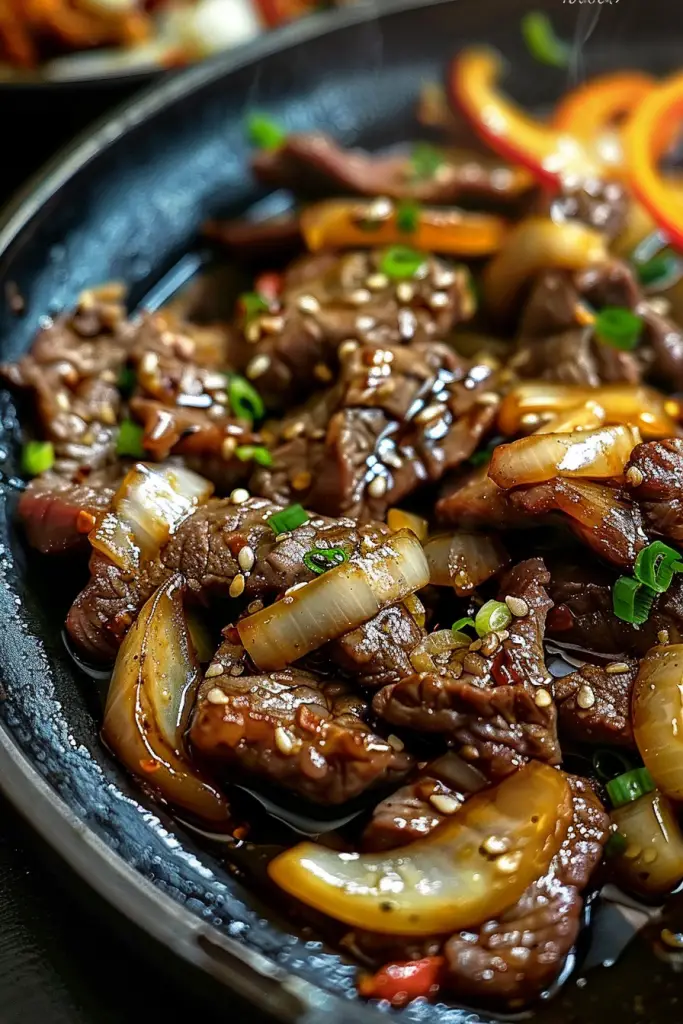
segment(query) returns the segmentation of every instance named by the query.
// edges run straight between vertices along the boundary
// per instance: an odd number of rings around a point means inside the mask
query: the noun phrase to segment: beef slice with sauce
[[[683,439],[673,438],[667,440],[644,442],[634,448],[626,470],[626,486],[642,511],[647,529],[652,536],[671,541],[677,545],[683,544]]]
[[[62,476],[52,473],[45,474],[29,482],[18,503],[17,512],[29,544],[42,554],[85,553],[89,552],[88,531],[94,524],[96,516],[109,508],[121,478],[121,469],[116,465],[87,474],[82,480],[77,472],[74,476]]]

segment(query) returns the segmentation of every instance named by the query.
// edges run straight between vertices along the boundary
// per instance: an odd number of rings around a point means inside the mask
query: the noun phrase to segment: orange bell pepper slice
[[[445,965],[445,958],[438,956],[430,956],[419,960],[386,964],[376,974],[361,977],[358,987],[362,997],[389,1001],[393,1007],[402,1007],[418,998],[428,998],[438,992],[440,979]]]
[[[527,115],[497,89],[502,67],[501,59],[495,51],[474,47],[461,53],[453,62],[450,73],[450,91],[452,99],[467,118],[478,135],[498,154],[529,169],[540,182],[554,188],[566,178],[599,178],[605,176],[605,168],[597,156],[580,140],[570,134],[535,120]]]
[[[364,248],[399,244],[410,246],[423,251],[466,257],[483,257],[491,255],[499,250],[508,232],[507,222],[492,214],[470,212],[455,208],[437,208],[417,207],[414,230],[406,231],[401,229],[397,212],[401,205],[387,202],[387,215],[373,222],[373,201],[333,199],[310,205],[300,214],[300,227],[308,249],[314,251],[329,248]]]
[[[683,117],[683,73],[678,73],[668,79],[646,96],[638,106],[627,123],[623,135],[625,159],[631,187],[637,199],[649,213],[659,228],[666,234],[669,244],[683,253],[683,199],[679,184],[663,176],[659,167],[659,161],[672,135],[673,129],[678,127]]]
[[[636,71],[620,71],[595,77],[566,94],[556,107],[551,119],[552,126],[559,131],[567,131],[582,139],[592,141],[604,130],[616,124],[632,112],[635,108],[656,86],[655,80],[647,74]]]

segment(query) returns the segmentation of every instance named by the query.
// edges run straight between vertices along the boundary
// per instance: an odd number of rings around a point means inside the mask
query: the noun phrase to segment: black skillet
[[[451,54],[467,41],[487,41],[510,57],[509,89],[528,105],[546,106],[576,77],[630,64],[660,73],[677,68],[678,49],[671,0],[547,3],[560,33],[583,44],[569,74],[534,64],[520,41],[519,20],[527,5],[513,0],[449,0],[421,5],[403,2],[356,8],[296,24],[243,50],[164,82],[63,153],[0,223],[0,282],[16,284],[26,301],[26,315],[18,319],[0,302],[1,357],[14,358],[27,348],[41,315],[72,304],[83,287],[118,278],[130,285],[133,305],[142,301],[176,267],[175,281],[192,269],[197,227],[206,217],[243,210],[260,198],[245,169],[247,154],[241,123],[248,108],[264,108],[293,131],[324,127],[346,141],[380,147],[415,135],[414,100],[420,81],[440,76]],[[10,453],[0,491],[0,786],[81,883],[131,936],[143,937],[148,947],[209,989],[225,986],[221,1001],[238,1020],[233,995],[284,1021],[311,1024],[380,1021],[379,1011],[352,1000],[354,968],[310,937],[300,935],[224,869],[220,859],[141,796],[99,742],[95,684],[78,676],[60,641],[64,611],[79,582],[72,573],[29,559],[13,528],[12,450],[17,430],[11,404],[2,406],[0,445]],[[595,1024],[608,1017],[625,1022],[664,1022],[679,1019],[677,977],[638,936],[613,967],[582,970],[582,961],[559,995],[538,1009],[538,1021]],[[405,1020],[445,1024],[473,1024],[493,1020],[490,1014],[422,1004],[404,1011]]]

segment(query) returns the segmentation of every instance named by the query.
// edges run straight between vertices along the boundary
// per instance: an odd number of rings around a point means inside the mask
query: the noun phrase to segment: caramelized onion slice
[[[430,571],[430,583],[439,586],[453,586],[460,596],[464,596],[494,575],[510,561],[498,539],[489,536],[462,531],[436,536],[427,542],[424,549]]]
[[[190,764],[184,752],[182,739],[187,717],[200,677],[199,668],[186,623],[182,602],[183,580],[178,574],[165,582],[146,603],[119,650],[108,694],[102,736],[125,767],[174,806],[181,808],[215,827],[228,827],[229,813],[227,803],[217,790]]]
[[[503,318],[508,314],[521,288],[541,270],[554,269],[580,270],[607,261],[607,252],[603,237],[597,232],[576,222],[556,223],[548,218],[528,217],[509,233],[499,252],[489,263],[483,276],[483,287],[486,306],[496,317]]]
[[[388,509],[386,520],[388,525],[392,530],[397,531],[404,529],[409,529],[417,536],[420,541],[424,543],[428,535],[429,525],[426,519],[415,514],[396,507]]]
[[[658,788],[672,799],[683,800],[683,644],[659,645],[652,648],[641,662],[633,693],[632,713],[634,734],[639,751]]]
[[[590,431],[579,431],[568,434],[537,434],[497,447],[493,452],[488,474],[495,484],[504,489],[543,482],[558,476],[608,479],[622,475],[633,449],[641,440],[637,429],[624,426],[613,426]]]
[[[421,544],[410,530],[402,530],[389,537],[376,549],[332,569],[268,607],[242,620],[237,627],[243,644],[255,664],[264,671],[281,669],[330,641],[339,637],[372,618],[383,608],[402,600],[429,583],[429,571]]]
[[[423,672],[438,671],[432,657],[436,655],[444,654],[459,648],[468,647],[472,642],[472,638],[467,636],[463,633],[455,632],[451,629],[443,629],[429,634],[420,641],[413,649],[410,654],[411,663],[417,672]]]
[[[502,434],[513,436],[524,431],[524,418],[528,416],[549,416],[558,417],[558,422],[574,408],[588,402],[595,403],[605,416],[603,422],[609,425],[621,425],[637,427],[645,438],[652,439],[676,436],[678,428],[669,409],[672,403],[655,389],[644,385],[637,386],[620,384],[606,385],[593,389],[577,385],[554,384],[547,382],[530,382],[518,386],[508,393],[499,407],[498,424]],[[547,429],[556,430],[550,422]]]
[[[104,554],[120,568],[130,571],[138,569],[141,563],[153,557],[168,540],[170,536],[198,505],[206,501],[213,492],[213,484],[182,466],[155,466],[138,463],[126,475],[113,500],[111,510],[101,516],[88,536],[92,546]]]
[[[624,889],[648,896],[663,896],[674,890],[683,878],[683,837],[675,814],[668,800],[655,790],[642,796],[638,799],[612,811],[611,816],[626,844],[623,851],[614,862],[617,878]]]
[[[445,933],[472,926],[496,916],[520,897],[528,885],[544,873],[565,836],[572,813],[572,795],[564,774],[534,761],[513,774],[496,787],[471,797],[453,817],[439,826],[428,837],[387,853],[338,853],[313,843],[303,843],[275,858],[268,867],[271,878],[290,895],[348,925],[386,934],[425,935]]]

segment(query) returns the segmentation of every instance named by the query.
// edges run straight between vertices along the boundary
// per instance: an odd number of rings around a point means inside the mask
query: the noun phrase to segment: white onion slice
[[[178,574],[165,582],[146,603],[119,650],[108,694],[103,729],[104,739],[127,769],[176,807],[181,807],[215,826],[228,825],[229,812],[225,799],[187,760],[183,747],[183,735],[189,710],[200,679],[200,671],[185,619],[182,600],[183,580]]]
[[[592,479],[608,479],[622,475],[633,449],[641,440],[639,430],[626,426],[612,426],[590,431],[586,430],[567,434],[542,434],[529,436],[494,449],[487,475],[500,487],[505,489],[543,482],[558,476],[585,477]]]
[[[464,647],[468,647],[472,641],[462,633],[455,632],[451,629],[443,629],[430,634],[421,640],[419,644],[410,652],[410,660],[416,672],[431,672],[436,671],[437,667],[433,659],[435,655],[443,654]]]
[[[399,602],[428,583],[429,571],[421,544],[411,531],[404,530],[396,533],[374,550],[330,570],[272,605],[242,620],[237,627],[243,644],[255,664],[263,670],[270,671],[283,668],[326,643],[356,628],[373,617],[383,608]]]
[[[659,645],[652,648],[641,662],[633,693],[632,713],[634,734],[639,751],[657,786],[668,796],[676,800],[683,800],[683,644],[671,645]]]
[[[613,866],[618,881],[626,890],[649,896],[665,896],[674,890],[683,878],[683,836],[674,811],[668,800],[655,790],[611,812],[611,816],[626,844],[624,852],[615,859]]]
[[[435,537],[427,542],[424,549],[430,571],[430,581],[433,585],[454,587],[459,595],[465,596],[482,583],[489,579],[507,563],[508,559],[500,543],[495,539],[485,535],[459,531]]]
[[[173,466],[158,466],[138,463],[128,472],[112,501],[112,509],[101,516],[89,535],[92,546],[110,558],[117,566],[128,571],[136,571],[142,562],[154,557],[178,527],[198,506],[209,498],[213,491],[213,485],[197,474],[183,467]]]

